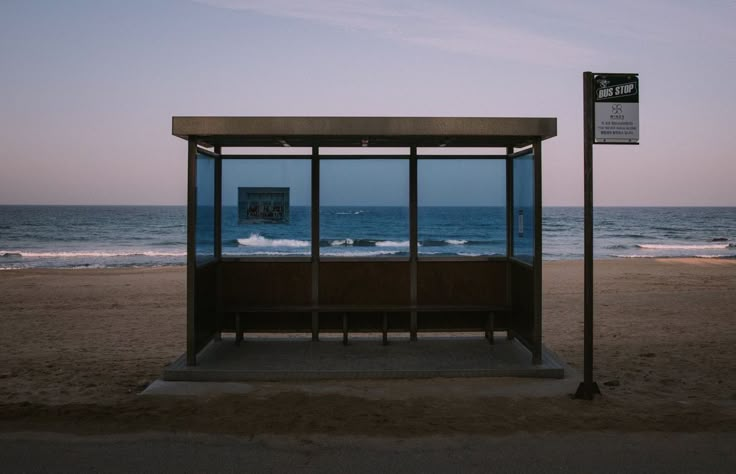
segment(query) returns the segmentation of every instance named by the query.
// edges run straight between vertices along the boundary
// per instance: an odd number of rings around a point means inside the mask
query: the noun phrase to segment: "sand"
[[[190,398],[138,396],[139,392],[159,376],[163,367],[183,353],[185,346],[185,271],[182,267],[153,269],[25,270],[0,272],[0,431],[36,430],[90,433],[161,431],[254,434],[342,434],[376,436],[409,436],[594,430],[736,432],[736,261],[695,259],[639,260],[608,260],[596,262],[596,342],[595,377],[604,394],[592,402],[571,399],[566,395],[542,396],[512,391],[500,396],[488,387],[515,384],[514,379],[441,379],[402,381],[381,380],[301,383],[257,383],[247,393]],[[582,262],[548,262],[544,268],[544,343],[571,366],[582,373]]]

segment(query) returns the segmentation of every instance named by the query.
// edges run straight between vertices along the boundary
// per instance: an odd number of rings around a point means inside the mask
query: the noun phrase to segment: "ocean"
[[[185,264],[186,259],[186,206],[0,206],[0,269],[53,268],[153,267]],[[600,259],[663,258],[685,257],[727,259],[736,258],[736,207],[604,207],[595,209],[595,257]],[[399,256],[408,254],[408,207],[321,207],[321,254],[333,256]],[[420,255],[459,256],[503,255],[507,246],[503,207],[421,207],[418,214]],[[288,224],[238,224],[236,207],[223,208],[223,251],[225,255],[254,256],[310,255],[310,211],[308,207],[292,206]],[[543,259],[548,260],[574,260],[583,258],[583,209],[578,207],[546,207],[543,212]]]

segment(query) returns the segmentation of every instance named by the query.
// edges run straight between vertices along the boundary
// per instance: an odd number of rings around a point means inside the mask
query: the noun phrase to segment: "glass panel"
[[[224,256],[309,256],[311,236],[311,179],[310,159],[248,159],[244,160],[223,160],[222,217],[222,252]]]
[[[320,219],[320,255],[353,257],[408,256],[409,248],[409,160],[390,160],[370,159],[366,160],[326,160],[321,162]]]
[[[214,257],[214,190],[215,160],[211,157],[205,154],[197,153],[197,186],[196,198],[197,202],[196,217],[196,258],[197,264],[201,262]]]
[[[513,159],[513,219],[513,256],[533,264],[534,252],[535,219],[534,208],[534,159],[533,152]]]
[[[505,160],[454,159],[442,160],[418,160],[418,234],[420,255],[461,256],[506,255],[506,169]]]

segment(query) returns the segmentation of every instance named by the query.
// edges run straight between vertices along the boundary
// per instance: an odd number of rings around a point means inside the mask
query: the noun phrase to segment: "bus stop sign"
[[[600,74],[594,76],[593,96],[594,108],[594,144],[638,144],[639,140],[639,81],[637,75],[627,74]]]

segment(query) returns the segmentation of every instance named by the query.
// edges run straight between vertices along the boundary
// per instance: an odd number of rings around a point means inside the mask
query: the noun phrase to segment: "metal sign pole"
[[[601,394],[598,386],[593,380],[593,162],[593,72],[584,72],[583,77],[584,111],[584,259],[584,380],[578,387],[575,398],[591,400],[595,394]]]
[[[601,391],[593,379],[593,236],[593,144],[610,144],[639,145],[639,85],[638,74],[632,73],[618,74],[583,72],[584,113],[584,305],[584,381],[580,384],[574,397],[589,400]]]

